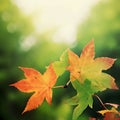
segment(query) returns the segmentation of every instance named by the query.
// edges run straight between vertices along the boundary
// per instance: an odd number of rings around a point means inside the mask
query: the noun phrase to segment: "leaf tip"
[[[23,115],[24,113],[28,111],[27,109],[26,111],[26,107],[21,114]]]
[[[112,79],[111,82],[111,88],[117,90],[119,89],[115,82],[115,79]]]
[[[92,37],[91,42],[94,43],[94,38],[93,39]]]
[[[14,87],[15,86],[14,82],[13,84],[9,84],[9,86],[13,86]]]
[[[23,69],[23,67],[19,66],[18,67],[19,69]]]
[[[92,40],[85,46],[89,45],[87,46],[94,46],[94,38],[90,39]]]
[[[29,111],[36,109],[37,108],[29,108],[27,105],[22,112],[21,114],[23,115],[24,114]]]
[[[113,58],[114,63],[117,59],[118,58]]]

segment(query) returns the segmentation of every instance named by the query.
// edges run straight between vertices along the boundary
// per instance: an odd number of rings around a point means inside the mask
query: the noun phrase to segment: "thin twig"
[[[107,110],[106,106],[104,104],[100,98],[96,95],[92,95],[94,96],[98,99],[103,107],[103,108]]]
[[[60,86],[55,86],[52,88],[64,88],[64,86],[62,85]]]
[[[65,85],[55,86],[52,88],[67,88],[71,81],[69,80]]]
[[[65,84],[68,86],[70,84],[71,80],[70,80]]]
[[[71,81],[69,80],[64,86],[64,88],[67,88]]]

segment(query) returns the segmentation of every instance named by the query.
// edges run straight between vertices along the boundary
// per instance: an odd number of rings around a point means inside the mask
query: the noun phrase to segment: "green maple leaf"
[[[73,120],[77,120],[77,119],[87,107],[89,105],[91,107],[92,107],[93,101],[92,96],[96,91],[96,90],[92,88],[91,83],[89,80],[85,80],[83,84],[81,84],[78,80],[74,80],[73,82],[72,80],[72,84],[75,89],[76,89],[77,93],[77,95],[68,100],[67,103],[73,105],[77,105],[75,108],[73,112]]]
[[[60,61],[56,61],[53,63],[53,67],[55,72],[57,75],[58,76],[62,75],[65,71],[67,66],[68,66],[68,50],[67,51],[66,49],[60,57]]]

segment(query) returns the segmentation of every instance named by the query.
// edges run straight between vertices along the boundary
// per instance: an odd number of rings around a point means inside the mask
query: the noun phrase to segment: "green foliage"
[[[73,120],[77,120],[77,119],[82,113],[86,108],[89,104],[90,107],[92,107],[93,101],[92,96],[96,91],[93,90],[91,83],[89,80],[84,80],[86,81],[82,84],[79,84],[81,83],[77,80],[76,80],[72,82],[73,87],[76,89],[77,93],[77,95],[72,98],[67,102],[74,105],[78,105],[77,106],[74,110],[73,115]]]
[[[25,106],[21,104],[26,103],[25,99],[30,96],[23,97],[25,94],[19,93],[13,89],[9,88],[8,85],[12,82],[14,82],[21,78],[21,74],[19,70],[18,71],[18,66],[22,66],[33,67],[43,71],[45,70],[45,66],[54,61],[58,59],[61,54],[67,47],[65,44],[60,44],[52,43],[50,37],[49,39],[48,34],[36,36],[34,33],[34,28],[31,21],[31,18],[27,16],[27,17],[23,15],[15,5],[9,0],[0,0],[0,76],[1,84],[0,91],[1,89],[0,101],[1,111],[0,113],[1,119],[6,120],[12,119],[13,120],[19,120],[17,119],[25,120],[29,119],[34,120],[38,120],[42,118],[48,120],[72,120],[71,115],[72,111],[71,107],[66,106],[60,99],[67,97],[65,96],[66,90],[70,96],[74,94],[74,92],[70,85],[69,89],[58,90],[54,91],[53,106],[49,107],[45,104],[40,108],[21,117],[21,112]],[[109,0],[105,2],[101,1],[91,12],[91,16],[83,23],[79,26],[76,45],[73,49],[78,53],[82,48],[91,38],[95,39],[96,46],[97,56],[106,55],[111,57],[118,58],[118,59],[112,69],[107,72],[111,74],[115,77],[118,84],[120,87],[119,78],[119,74],[120,68],[119,70],[120,59],[119,61],[120,55],[120,38],[119,40],[120,32],[120,15],[119,17],[120,10],[119,6],[120,2],[119,0],[113,1],[114,0]],[[77,83],[83,90],[82,85],[77,82],[72,84],[77,91],[77,95],[68,100],[70,105],[78,105],[83,102],[83,109],[87,108],[86,107],[85,102],[80,100],[82,100],[81,95],[83,95],[83,99],[89,99],[87,103],[92,108],[92,95],[90,98],[90,93],[87,91],[84,92],[89,95],[87,97],[82,92],[77,90]],[[61,75],[61,79],[58,84],[60,84],[68,79],[68,76],[66,77],[62,76],[62,75],[67,64],[67,54],[66,52],[61,56],[60,61],[54,62],[57,75]],[[120,104],[119,99],[119,91],[116,92],[111,90],[108,94],[104,94],[104,92],[100,92],[100,96],[103,101],[108,102],[112,102]],[[28,49],[26,46],[22,47],[24,45],[25,39],[29,36],[34,36],[37,42]],[[80,116],[81,109],[76,107],[80,113],[74,112],[74,118],[78,117],[78,120],[88,120],[88,116],[81,114]],[[90,89],[89,86],[92,83],[86,80],[87,85],[83,84],[86,87]],[[109,87],[104,81],[103,81],[104,87]],[[96,110],[99,110],[98,104],[96,104],[95,107]],[[61,68],[58,66],[62,66]]]
[[[73,116],[72,120],[77,120],[78,118],[89,105],[92,109],[93,101],[92,96],[97,92],[106,89],[107,87],[112,88],[116,87],[116,85],[113,78],[107,74],[100,73],[102,69],[106,70],[112,66],[115,60],[111,58],[106,58],[104,57],[95,59],[95,62],[93,60],[95,52],[94,49],[94,41],[92,40],[84,47],[82,52],[80,56],[80,58],[73,52],[69,50],[65,51],[61,56],[59,61],[55,62],[48,67],[46,71],[43,75],[34,69],[30,68],[22,68],[22,69],[25,73],[26,80],[24,79],[21,80],[15,83],[10,85],[15,87],[22,92],[29,92],[34,91],[37,93],[31,97],[28,101],[24,111],[22,112],[30,111],[37,108],[37,107],[43,103],[44,97],[50,105],[51,101],[52,103],[52,88],[64,88],[68,87],[69,83],[71,82],[73,86],[77,93],[77,95],[68,100],[68,103],[75,105],[77,105],[74,110],[73,112]],[[70,72],[70,81],[69,81],[63,86],[53,86],[57,83],[57,78],[67,70],[71,71]],[[97,61],[97,66],[96,68],[95,64],[92,63],[96,63]],[[88,70],[88,66],[89,68],[91,70]],[[94,74],[93,70],[94,71],[96,72]],[[90,78],[91,79],[86,79],[86,78]],[[98,78],[96,76],[97,74]],[[106,81],[108,82],[103,82]]]
[[[2,120],[7,120],[11,119],[13,120],[17,120],[19,115],[15,112],[13,112],[17,110],[19,113],[19,109],[15,106],[17,100],[21,99],[21,102],[23,102],[23,100],[20,95],[15,95],[17,94],[11,91],[8,86],[11,80],[14,81],[21,76],[19,76],[19,75],[18,67],[16,67],[20,65],[21,58],[22,59],[24,58],[24,54],[20,51],[20,45],[21,39],[25,37],[29,34],[31,34],[34,29],[34,28],[31,23],[31,20],[29,20],[29,17],[24,16],[19,10],[14,3],[9,0],[0,0],[0,82],[0,89],[1,93],[0,98],[0,104],[1,108],[0,117]],[[16,77],[15,72],[18,73],[18,74]],[[15,97],[16,96],[18,97]]]
[[[114,57],[119,58],[120,56],[118,53],[118,51],[120,48],[119,43],[120,45],[120,41],[118,36],[120,35],[120,16],[119,17],[120,8],[119,6],[120,2],[119,0],[113,1],[115,0],[109,0],[107,1],[101,1],[92,9],[91,14],[86,20],[85,22],[79,25],[78,33],[77,37],[78,43],[76,47],[77,50],[81,48],[79,47],[82,46],[86,44],[91,38],[94,38],[95,40],[96,45],[97,49],[97,54],[100,55],[100,54],[109,55],[112,57]]]

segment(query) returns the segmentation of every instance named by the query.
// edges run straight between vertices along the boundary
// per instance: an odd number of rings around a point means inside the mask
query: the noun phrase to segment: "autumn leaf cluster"
[[[10,85],[15,87],[21,91],[22,92],[24,92],[29,93],[34,92],[32,96],[29,99],[25,108],[22,113],[35,109],[42,104],[45,99],[50,105],[52,102],[52,89],[55,88],[60,88],[59,86],[55,86],[57,80],[65,71],[69,71],[70,73],[70,79],[66,85],[67,86],[71,83],[73,87],[76,91],[76,95],[71,98],[67,100],[68,104],[75,105],[76,107],[74,108],[72,120],[77,120],[85,109],[89,106],[92,108],[93,106],[93,95],[99,91],[102,91],[108,88],[113,89],[117,89],[114,78],[110,75],[102,71],[104,70],[104,71],[110,68],[114,63],[116,59],[105,57],[101,57],[95,58],[94,41],[95,40],[91,40],[83,49],[80,55],[81,56],[79,56],[69,49],[66,50],[61,56],[59,61],[56,61],[47,66],[46,71],[42,74],[36,70],[32,68],[19,67],[24,72],[25,78],[17,82]],[[113,113],[113,109],[109,111],[108,109],[106,110],[98,113],[104,114],[103,115],[107,113],[112,111]],[[62,86],[61,88],[63,88],[66,86]]]

